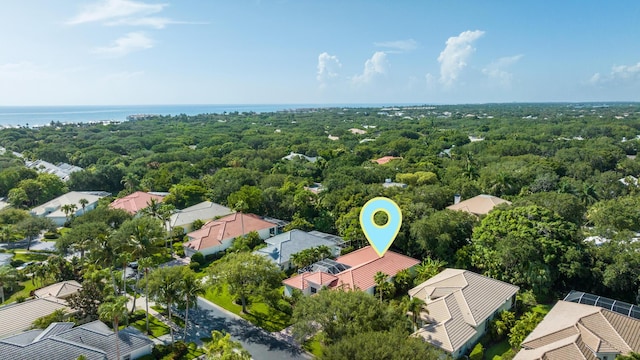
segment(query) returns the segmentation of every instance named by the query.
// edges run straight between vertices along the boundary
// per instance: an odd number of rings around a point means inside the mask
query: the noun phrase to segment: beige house
[[[35,297],[39,298],[43,298],[52,297],[60,299],[65,299],[81,290],[83,285],[74,280],[65,281],[50,285],[34,291]]]
[[[509,310],[515,302],[515,296],[519,288],[513,285],[477,274],[470,271],[448,268],[430,279],[410,290],[409,294],[411,298],[416,297],[426,302],[429,313],[422,313],[420,317],[422,323],[420,327],[412,336],[421,338],[457,358],[470,350],[487,330],[489,321],[497,314],[504,310]]]
[[[487,215],[495,206],[505,203],[509,205],[511,204],[511,202],[492,195],[482,194],[466,200],[460,201],[458,197],[454,200],[454,204],[447,207],[447,209],[453,210],[464,211],[468,212],[477,216]]]
[[[65,301],[50,297],[48,298],[39,298],[25,301],[21,303],[16,303],[0,307],[0,338],[25,331],[31,328],[33,322],[40,317],[48,315],[59,309],[63,309],[67,312],[72,311],[67,306]]]
[[[522,344],[522,348],[513,360],[553,360],[576,359],[599,360],[614,360],[618,354],[627,354],[631,352],[640,352],[640,320],[611,311],[600,307],[564,301],[559,301],[545,317],[541,323],[526,337]]]

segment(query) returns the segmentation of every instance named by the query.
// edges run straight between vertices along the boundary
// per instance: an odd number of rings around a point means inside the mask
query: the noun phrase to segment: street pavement
[[[232,339],[240,342],[245,349],[257,360],[311,359],[310,355],[291,343],[278,339],[268,332],[256,326],[234,314],[223,309],[203,298],[198,298],[198,309],[190,310],[189,317],[191,325],[187,340],[201,343],[200,338],[211,337],[211,330],[222,330],[231,334]]]

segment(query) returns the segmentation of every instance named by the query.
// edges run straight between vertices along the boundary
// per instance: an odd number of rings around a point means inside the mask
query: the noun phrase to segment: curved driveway
[[[220,308],[216,305],[203,298],[198,298],[198,309],[190,311],[189,318],[191,324],[188,336],[188,340],[200,343],[200,338],[211,337],[211,330],[223,330],[231,334],[232,339],[240,342],[245,349],[250,352],[253,358],[257,360],[309,359],[311,358],[308,354],[297,347],[289,343],[276,338],[269,333],[232,313]]]

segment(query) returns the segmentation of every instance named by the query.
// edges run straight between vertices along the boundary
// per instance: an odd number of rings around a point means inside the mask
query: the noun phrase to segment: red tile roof
[[[335,261],[352,267],[335,275],[319,272],[310,273],[294,276],[284,281],[285,284],[302,290],[308,286],[308,282],[330,287],[331,288],[342,287],[350,289],[359,289],[363,291],[375,286],[374,276],[378,271],[382,272],[393,278],[399,271],[410,268],[420,263],[419,260],[391,251],[387,251],[383,257],[379,257],[370,245],[368,246],[337,258]]]
[[[164,196],[138,191],[131,194],[116,200],[111,203],[110,206],[113,209],[121,209],[126,211],[132,214],[135,214],[141,210],[149,206],[152,198],[159,202],[163,201]]]
[[[402,159],[402,157],[386,156],[371,161],[378,163],[380,165],[386,164],[392,160],[398,159]]]
[[[221,245],[223,241],[245,235],[253,231],[257,231],[276,227],[276,225],[263,219],[256,215],[249,214],[234,213],[225,217],[207,222],[201,229],[186,234],[192,240],[185,244],[185,245],[198,251],[207,248]]]
[[[317,285],[324,286],[330,286],[330,284],[338,279],[337,277],[328,273],[319,271],[312,273],[305,273],[296,275],[283,281],[286,284],[292,287],[297,288],[302,290],[308,287],[310,282]]]

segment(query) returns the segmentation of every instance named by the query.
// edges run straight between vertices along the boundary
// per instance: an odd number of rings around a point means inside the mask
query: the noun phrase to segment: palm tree
[[[385,290],[385,285],[389,276],[386,274],[380,271],[379,271],[374,275],[374,279],[376,286],[376,290],[380,295],[380,300],[382,303],[383,299],[383,294]]]
[[[87,199],[83,198],[81,198],[80,200],[79,198],[79,203],[81,206],[84,215],[85,212],[86,206],[89,202]]]
[[[138,178],[135,174],[131,173],[127,173],[129,174],[125,174],[121,180],[121,183],[129,193],[133,193],[133,191],[137,186],[139,182]]]
[[[244,349],[243,349],[240,343],[230,339],[230,334],[222,332],[214,329],[211,334],[212,339],[204,344],[205,355],[207,360],[219,359],[238,360],[251,360],[251,355]]]
[[[243,212],[247,211],[248,207],[248,204],[243,200],[241,200],[234,204],[232,209],[237,212],[238,212],[241,218],[242,237],[243,236],[245,236]]]
[[[416,266],[416,281],[421,282],[425,281],[439,273],[447,264],[446,262],[438,259],[434,260],[427,256],[422,262],[422,263]]]
[[[13,227],[9,224],[10,225],[5,225],[0,228],[0,242],[10,242],[13,236]]]
[[[127,301],[126,297],[120,296],[115,297],[111,297],[99,306],[98,310],[100,318],[106,321],[111,321],[115,332],[116,359],[120,359],[119,336],[119,324],[121,320],[126,320],[128,315],[126,305]]]
[[[155,270],[150,274],[149,281],[148,279],[151,294],[157,298],[159,302],[165,305],[168,313],[169,324],[172,344],[174,341],[174,336],[172,320],[172,313],[171,309],[175,301],[179,299],[180,291],[180,283],[182,279],[182,269],[179,267],[163,267]]]
[[[418,322],[420,318],[422,313],[429,313],[426,303],[422,300],[418,298],[414,297],[406,301],[406,311],[411,313],[411,321],[413,325],[413,332],[417,331],[418,327]]]
[[[145,295],[146,317],[146,331],[148,335],[150,334],[149,327],[149,272],[149,268],[154,265],[153,258],[151,257],[145,257],[140,259],[138,263],[139,269],[143,269],[145,276]],[[135,310],[135,306],[133,307],[132,312]],[[135,297],[134,300],[135,303]]]
[[[197,306],[197,299],[199,295],[203,294],[205,290],[202,284],[201,280],[196,277],[194,271],[188,267],[184,267],[184,273],[180,288],[180,292],[186,305],[185,313],[185,317],[184,338],[186,338],[188,329],[189,321],[188,323],[190,305]]]
[[[65,217],[67,218],[67,221],[69,221],[69,216],[70,214],[73,210],[71,204],[64,204],[66,205],[62,205],[60,209],[65,213]]]
[[[5,301],[4,287],[11,289],[18,283],[18,274],[16,269],[9,265],[0,266],[0,296],[3,304]]]

